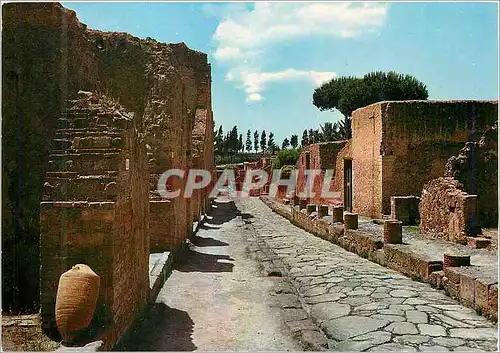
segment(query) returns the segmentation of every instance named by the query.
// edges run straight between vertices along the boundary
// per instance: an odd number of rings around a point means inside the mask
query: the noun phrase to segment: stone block
[[[474,307],[475,303],[475,294],[476,296],[475,290],[476,278],[472,276],[468,272],[460,275],[460,301],[466,306],[470,307]]]
[[[460,268],[458,267],[444,267],[444,272],[448,282],[457,285],[459,285],[462,272]]]
[[[432,272],[442,270],[442,262],[434,260],[423,255],[411,251],[406,245],[394,244],[384,244],[383,248],[385,253],[385,261],[387,266],[417,280],[428,281],[429,276]]]
[[[467,237],[467,245],[472,248],[476,249],[480,249],[487,248],[489,247],[491,243],[491,239],[489,239],[481,237]]]
[[[320,218],[327,216],[328,216],[329,212],[329,208],[328,205],[319,205],[318,208],[318,214]]]
[[[343,206],[334,206],[332,215],[333,217],[333,222],[343,222]]]
[[[444,256],[443,265],[445,268],[448,267],[470,266],[470,255],[463,254],[459,253],[445,253]]]
[[[490,287],[496,283],[496,279],[477,278],[475,285],[475,301],[474,308],[483,312],[487,312],[489,305],[489,291]]]

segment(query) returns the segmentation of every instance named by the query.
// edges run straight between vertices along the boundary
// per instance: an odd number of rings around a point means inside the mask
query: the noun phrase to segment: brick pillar
[[[466,215],[467,231],[468,236],[475,236],[481,232],[478,226],[477,217],[477,195],[467,195],[463,197],[464,206],[464,210],[468,213]]]
[[[307,204],[306,208],[306,212],[307,214],[311,214],[312,212],[316,212],[316,206],[317,208],[316,204]]]
[[[402,222],[401,222],[397,220],[386,220],[384,223],[384,242],[387,244],[402,244]]]

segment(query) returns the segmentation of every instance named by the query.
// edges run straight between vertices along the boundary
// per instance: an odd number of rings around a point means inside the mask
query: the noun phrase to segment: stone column
[[[384,243],[389,244],[402,244],[402,222],[397,220],[386,220],[384,223]]]
[[[317,208],[316,204],[307,204],[306,208],[306,212],[308,215],[312,213],[312,212],[316,212],[316,206]]]
[[[333,209],[333,222],[343,222],[343,206],[334,206]]]
[[[358,214],[354,213],[346,212],[344,214],[344,229],[347,230],[351,229],[354,230],[358,229]]]
[[[299,209],[301,210],[306,208],[307,204],[307,199],[300,199],[299,202]]]
[[[319,205],[318,208],[318,214],[319,218],[324,218],[322,217],[328,216],[329,211],[328,206],[329,205]]]

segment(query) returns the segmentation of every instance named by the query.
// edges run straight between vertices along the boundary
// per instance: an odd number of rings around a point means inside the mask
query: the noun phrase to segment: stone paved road
[[[304,231],[273,212],[257,198],[238,200],[237,205],[240,211],[252,215],[246,227],[272,251],[289,270],[288,274],[298,291],[307,311],[328,337],[330,349],[350,351],[497,351],[497,326],[477,314],[472,309],[461,306],[453,299],[423,283],[416,282],[396,272],[371,262]]]
[[[248,251],[247,238],[251,240],[250,230],[244,230],[245,214],[240,214],[229,200],[219,199],[209,220],[203,225],[193,239],[191,248],[184,254],[185,258],[177,264],[161,290],[154,306],[142,321],[137,324],[132,334],[118,349],[129,351],[298,351],[303,348],[287,327],[280,303],[277,299],[276,293],[287,289],[283,278],[277,277],[268,277]],[[319,334],[320,330],[310,321],[309,335]],[[306,318],[308,314],[301,308],[298,314]]]

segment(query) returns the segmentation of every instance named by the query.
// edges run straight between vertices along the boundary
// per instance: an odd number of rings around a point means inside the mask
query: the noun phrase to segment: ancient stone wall
[[[384,158],[381,154],[382,128],[382,112],[379,104],[375,104],[354,111],[352,115],[352,140],[351,144],[352,158],[353,208],[353,212],[372,217],[379,217],[382,212],[382,170],[386,168]]]
[[[157,205],[171,205],[162,209],[152,218],[161,222],[153,226],[159,233],[160,246],[177,247],[192,231],[191,200],[182,198],[164,202],[155,194],[157,177],[169,168],[189,169],[192,165],[192,133],[197,109],[207,109],[206,130],[210,129],[203,146],[207,150],[199,151],[206,166],[213,166],[211,151],[212,121],[210,86],[210,68],[205,54],[191,50],[184,44],[162,44],[150,39],[143,40],[124,33],[109,33],[91,30],[77,21],[76,14],[57,3],[12,3],[2,6],[3,16],[2,58],[3,70],[2,144],[3,152],[2,217],[3,235],[3,306],[8,309],[16,306],[31,311],[38,307],[40,211],[46,173],[53,167],[49,163],[51,151],[64,142],[54,139],[68,99],[75,97],[79,90],[104,92],[122,105],[122,109],[134,113],[134,133],[144,139],[148,154],[150,178],[143,184],[134,180],[129,188],[118,190],[123,197],[114,201],[112,223],[120,219],[120,230],[101,223],[96,232],[128,243],[120,251],[107,253],[101,258],[117,259],[113,266],[114,276],[127,271],[126,261],[144,269],[142,252],[132,253],[132,247],[150,243],[131,218],[141,222],[149,210],[135,208],[141,205],[126,201],[142,191],[151,198],[151,213],[157,212]],[[121,306],[110,308],[117,319],[119,330],[113,333],[111,339],[117,338],[126,327],[126,323],[141,305],[143,280],[134,277],[135,284],[116,282],[112,284],[116,299],[120,297]],[[85,196],[93,197],[95,192],[109,176],[103,178],[91,178],[84,182],[77,177],[52,191],[54,198],[65,201],[72,191],[77,200],[85,200]],[[117,170],[112,156],[98,153],[81,158],[76,156],[72,160],[75,167],[87,168],[94,163],[101,166],[110,163],[108,170]],[[93,138],[86,137],[70,143],[92,144]],[[173,179],[170,186],[184,188],[183,182]],[[136,156],[134,144],[122,148]],[[100,142],[115,141],[110,134]],[[42,257],[54,243],[46,248],[42,245]],[[53,277],[63,269],[55,266]],[[109,251],[104,245],[98,251]],[[132,238],[121,239],[126,234]],[[75,119],[78,125],[84,121]],[[115,187],[111,183],[109,193]]]
[[[383,127],[381,151],[383,162],[383,170],[382,181],[383,185],[382,210],[385,215],[390,211],[390,196],[419,195],[424,184],[430,180],[444,175],[445,167],[447,160],[458,152],[465,142],[478,140],[482,133],[496,121],[498,116],[498,102],[480,101],[408,101],[406,102],[386,102],[380,103],[383,116]]]
[[[215,171],[213,147],[213,114],[211,108],[211,92],[210,88],[211,84],[210,65],[204,71],[200,70],[201,75],[200,80],[197,109],[196,108],[195,119],[191,137],[192,143],[192,168],[211,171],[211,182],[208,187],[201,190],[195,190],[191,199],[191,214],[194,221],[198,221],[206,212],[209,206],[208,201],[208,197],[211,187],[216,183],[214,169]]]
[[[357,110],[353,112],[352,121],[353,130],[352,147],[354,192],[353,197],[353,211],[361,214],[377,217],[390,212],[390,196],[419,195],[424,184],[433,179],[443,175],[447,160],[458,152],[466,141],[476,141],[483,132],[496,121],[498,114],[498,103],[490,101],[405,101],[401,102],[379,102]]]
[[[463,186],[457,181],[452,178],[440,178],[432,180],[424,186],[419,206],[420,218],[420,230],[422,233],[441,238],[450,241],[462,244],[467,244],[467,237],[476,235],[476,195],[470,195],[463,191]]]
[[[468,142],[465,147],[461,149],[457,155],[450,158],[446,165],[445,176],[452,177],[459,181],[464,186],[464,190],[470,194],[477,195],[478,222],[481,227],[497,227],[498,221],[498,136],[497,123],[493,127],[487,130],[478,142]]]
[[[78,22],[74,12],[52,3],[25,4],[11,3],[2,5],[2,235],[2,299],[3,310],[37,311],[39,303],[39,218],[45,173],[48,167],[48,161],[58,120],[64,109],[66,99],[74,95],[79,89],[93,90],[97,83],[97,67],[92,50],[84,36],[85,26]]]
[[[148,172],[146,151],[143,137],[137,131],[137,118],[103,95],[82,92],[79,99],[72,101],[72,106],[59,120],[59,126],[54,141],[55,148],[50,155],[49,170],[46,174],[40,219],[41,231],[41,292],[42,316],[46,328],[53,328],[56,291],[60,275],[78,263],[87,263],[101,278],[99,304],[94,320],[94,328],[98,330],[106,324],[106,332],[102,332],[106,345],[115,342],[131,324],[134,318],[145,305],[149,289],[148,275],[149,259],[148,214]]]

